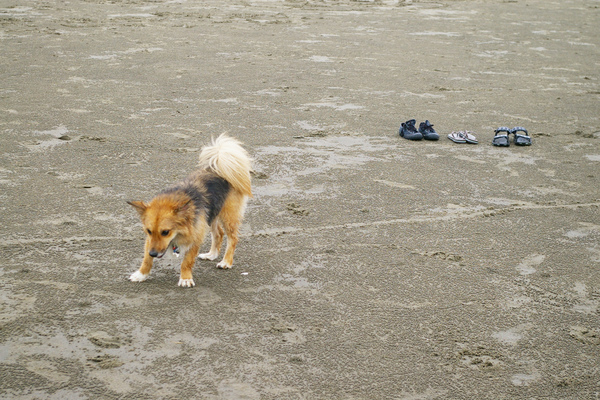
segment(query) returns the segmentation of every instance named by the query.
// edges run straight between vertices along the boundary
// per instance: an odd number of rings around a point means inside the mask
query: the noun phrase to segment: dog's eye
[[[161,235],[164,236],[168,236],[170,232],[169,230],[163,230],[162,232],[161,230]]]
[[[147,233],[150,235],[152,235],[152,231],[149,229],[147,229]]]

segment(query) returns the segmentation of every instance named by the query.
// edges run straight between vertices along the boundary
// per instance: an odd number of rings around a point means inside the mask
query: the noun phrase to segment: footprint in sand
[[[570,328],[569,335],[580,342],[585,344],[596,345],[600,345],[600,331],[580,326],[571,326]]]
[[[521,263],[516,266],[517,271],[522,275],[529,275],[534,273],[537,271],[535,267],[539,266],[544,260],[546,256],[538,254],[532,254],[524,259]]]

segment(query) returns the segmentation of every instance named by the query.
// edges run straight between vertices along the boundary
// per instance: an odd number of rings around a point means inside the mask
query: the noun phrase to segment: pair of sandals
[[[510,145],[509,134],[514,134],[513,144],[520,146],[528,146],[532,144],[531,138],[528,134],[528,131],[523,127],[515,127],[511,129],[507,127],[500,127],[495,130],[495,135],[492,142],[493,146],[507,147]]]
[[[456,143],[461,143],[478,144],[478,140],[477,139],[473,134],[473,132],[465,130],[466,131],[457,131],[453,132],[448,135],[448,139]]]

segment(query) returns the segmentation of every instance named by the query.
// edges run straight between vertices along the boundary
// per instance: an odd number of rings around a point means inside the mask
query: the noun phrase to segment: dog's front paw
[[[207,253],[203,253],[198,255],[198,258],[205,260],[215,260],[218,256],[218,252],[213,253],[209,252]]]
[[[145,274],[141,273],[139,270],[130,275],[129,280],[133,282],[142,282],[146,280],[148,278],[149,274]]]
[[[178,286],[183,287],[194,287],[195,285],[193,279],[182,279],[180,278],[178,285]]]
[[[223,260],[217,264],[217,268],[222,269],[229,269],[233,267],[231,266],[233,265],[229,264]]]

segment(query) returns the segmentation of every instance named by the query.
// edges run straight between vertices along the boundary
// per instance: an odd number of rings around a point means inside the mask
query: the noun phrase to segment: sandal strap
[[[528,137],[528,131],[523,127],[520,126],[512,128],[511,133],[515,134],[520,131],[524,132],[526,137],[527,135]]]
[[[495,130],[495,132],[496,134],[500,132],[506,132],[508,134],[512,132],[510,128],[506,127],[500,127]]]
[[[465,141],[466,139],[462,131],[454,131],[449,134],[448,133],[448,138],[452,140],[456,139]]]

